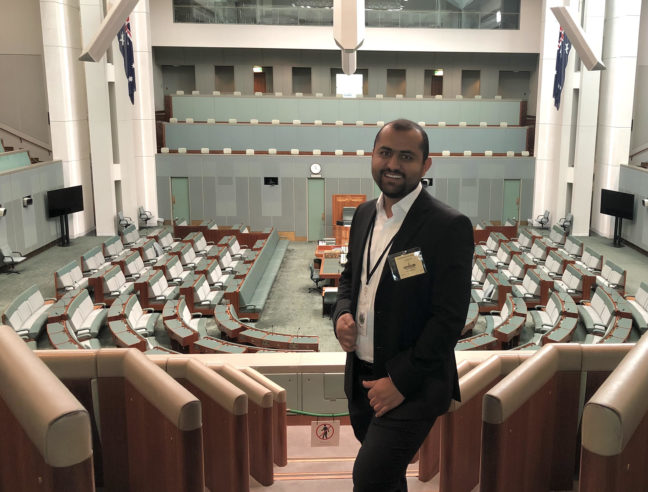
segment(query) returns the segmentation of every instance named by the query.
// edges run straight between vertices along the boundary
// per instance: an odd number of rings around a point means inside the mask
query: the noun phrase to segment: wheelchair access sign
[[[339,446],[340,425],[340,421],[311,421],[311,447],[335,446]]]

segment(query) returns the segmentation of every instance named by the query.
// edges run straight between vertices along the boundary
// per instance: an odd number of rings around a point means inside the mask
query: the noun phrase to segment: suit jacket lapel
[[[409,247],[421,246],[423,245],[415,245],[410,243],[411,237],[418,231],[427,215],[430,213],[431,203],[430,196],[425,190],[421,190],[419,195],[412,205],[395,237],[389,252],[391,254],[405,250]],[[386,260],[381,277],[381,285],[387,276],[391,276],[390,269],[388,262]]]

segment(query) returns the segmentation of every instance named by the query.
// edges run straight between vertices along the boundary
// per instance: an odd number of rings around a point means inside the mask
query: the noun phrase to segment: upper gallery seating
[[[604,264],[600,274],[596,276],[596,284],[599,286],[606,286],[618,290],[623,295],[625,292],[625,287],[627,271],[618,266],[608,259]]]
[[[599,273],[603,267],[604,260],[603,256],[595,251],[589,247],[585,247],[582,256],[580,260],[575,263],[582,266],[595,273]]]
[[[216,305],[220,303],[224,295],[222,290],[211,290],[205,275],[195,275],[194,282],[188,285],[183,285],[180,289],[181,294],[185,296],[186,302],[191,311],[196,311],[208,316],[213,315],[213,311]]]
[[[57,298],[60,298],[66,291],[70,291],[76,289],[88,287],[88,278],[84,277],[78,261],[72,261],[55,271],[54,278]]]
[[[149,266],[155,264],[164,254],[162,247],[152,238],[150,238],[137,247],[136,250],[140,255],[145,265]]]
[[[84,276],[88,276],[101,270],[109,267],[112,264],[105,259],[101,246],[96,246],[85,253],[80,257],[81,268]]]
[[[642,282],[635,295],[633,296],[626,296],[631,310],[633,319],[637,327],[642,334],[648,329],[648,283]]]
[[[568,264],[560,280],[554,280],[553,289],[559,292],[565,292],[571,295],[574,300],[579,301],[583,299],[589,299],[591,294],[591,289],[595,281],[594,278],[589,271],[575,264]]]
[[[113,236],[108,239],[102,244],[103,252],[105,259],[109,261],[113,261],[128,253],[129,251],[128,249],[124,249],[124,244],[123,244],[120,236]]]
[[[530,250],[533,243],[537,238],[541,238],[542,235],[534,232],[529,228],[521,228],[519,231],[519,235],[515,244],[522,250]]]
[[[177,299],[181,288],[177,285],[169,285],[164,274],[161,270],[155,270],[135,284],[141,304],[146,308],[150,308],[156,311],[162,311],[166,302],[172,299]]]
[[[499,232],[492,232],[489,236],[487,241],[483,244],[479,244],[475,246],[475,256],[483,257],[489,255],[494,255],[497,251],[501,242],[509,240],[503,233]]]
[[[153,269],[162,271],[169,284],[179,285],[188,277],[192,275],[192,270],[184,270],[180,259],[179,255],[174,255],[168,254],[158,260]]]
[[[551,230],[549,236],[546,240],[549,244],[558,248],[564,245],[567,237],[567,233],[562,227],[558,225],[554,225]]]
[[[215,246],[213,242],[207,242],[203,233],[199,231],[195,231],[190,233],[183,237],[181,241],[187,243],[191,244],[196,255],[206,257],[213,257],[218,253],[216,253],[218,248]]]
[[[94,288],[94,293],[95,299],[99,302],[104,302],[109,305],[121,294],[129,294],[133,292],[134,286],[133,281],[127,281],[122,270],[118,265],[114,266],[102,272],[98,272],[89,277],[89,282]]]
[[[543,271],[537,268],[535,269],[528,269],[521,284],[513,284],[512,291],[514,297],[523,299],[528,307],[533,307],[539,304],[546,304],[549,294],[549,290],[554,281]]]
[[[125,247],[132,248],[136,247],[142,244],[146,241],[146,238],[140,236],[138,231],[134,224],[130,224],[121,231],[121,235],[122,241]]]
[[[208,319],[202,317],[202,313],[198,312],[191,312],[185,300],[185,296],[181,295],[178,299],[170,300],[165,304],[162,316],[165,328],[174,348],[183,352],[194,352],[193,343],[207,335],[207,329]]]
[[[567,254],[571,257],[575,259],[581,259],[583,252],[583,242],[577,238],[573,236],[568,236],[565,241],[565,244],[558,250]]]
[[[167,251],[174,247],[178,242],[178,240],[172,236],[171,229],[165,228],[160,231],[156,233],[149,236],[157,241],[164,251]]]
[[[16,333],[23,339],[27,341],[36,341],[41,333],[47,319],[48,312],[54,303],[55,299],[44,299],[40,291],[35,284],[18,295],[8,306],[5,310],[2,317],[2,321],[13,328]]]
[[[527,307],[522,299],[515,299],[510,293],[506,295],[504,304],[501,311],[491,311],[488,315],[484,316],[486,323],[485,333],[494,336],[499,342],[499,348],[508,348],[511,343],[516,341],[526,320],[527,312]]]
[[[121,267],[127,281],[137,280],[151,270],[151,266],[146,266],[138,251],[132,251],[129,255],[117,261],[117,264]]]

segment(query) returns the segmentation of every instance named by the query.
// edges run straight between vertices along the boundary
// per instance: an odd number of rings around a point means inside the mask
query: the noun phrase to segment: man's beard
[[[408,184],[405,180],[405,176],[401,172],[387,171],[381,171],[380,176],[380,180],[378,185],[380,189],[384,195],[391,199],[400,199],[408,195],[415,187],[415,185],[408,189]],[[391,189],[386,191],[387,187],[383,185],[384,174],[388,172],[391,174],[396,174],[402,177],[402,184],[396,188]]]

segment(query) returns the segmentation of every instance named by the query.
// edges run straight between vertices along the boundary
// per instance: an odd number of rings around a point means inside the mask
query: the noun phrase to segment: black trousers
[[[368,390],[362,386],[362,380],[373,379],[369,366],[363,367],[356,363],[356,375],[353,392],[354,398],[349,402],[350,420],[356,437],[362,444],[355,461],[353,472],[354,492],[407,492],[406,475],[407,467],[425,439],[434,423],[436,416],[427,416],[423,419],[405,420],[390,418],[389,413],[377,419],[367,397]]]

